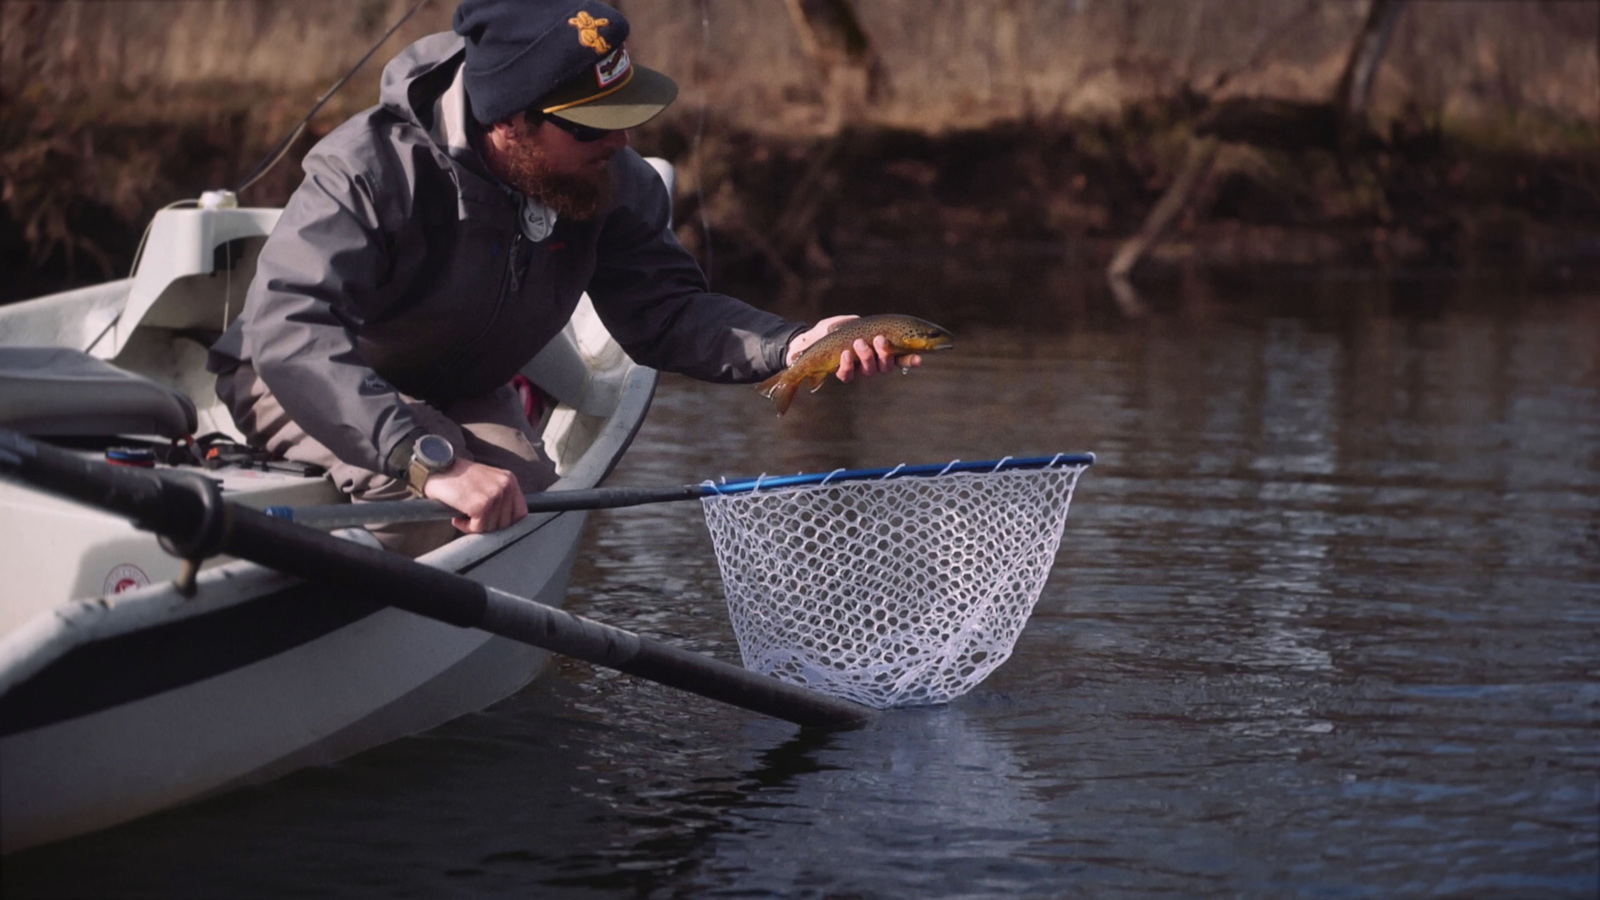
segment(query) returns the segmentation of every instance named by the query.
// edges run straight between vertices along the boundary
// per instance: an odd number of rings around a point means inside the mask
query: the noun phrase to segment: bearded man
[[[385,68],[380,102],[329,133],[302,161],[306,175],[262,250],[241,317],[211,349],[210,370],[218,375],[218,393],[250,441],[278,455],[327,467],[340,489],[363,501],[426,495],[459,511],[453,528],[478,533],[504,527],[527,515],[523,493],[553,483],[555,472],[509,381],[565,324],[586,290],[605,326],[633,359],[644,365],[716,382],[750,383],[772,375],[846,316],[807,327],[709,291],[700,269],[669,229],[670,200],[655,170],[630,148],[627,130],[650,120],[675,99],[677,86],[664,74],[632,64],[625,44],[631,26],[618,10],[590,0],[464,0],[455,12],[453,32],[422,38]],[[882,340],[843,354],[840,379],[918,364],[915,356],[894,360]],[[455,532],[436,523],[380,533],[387,546],[414,556],[444,542]]]

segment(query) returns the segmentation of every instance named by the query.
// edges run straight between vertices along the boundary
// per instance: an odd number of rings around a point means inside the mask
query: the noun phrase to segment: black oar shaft
[[[837,726],[863,723],[873,714],[866,707],[806,690],[707,656],[653,640],[497,590],[488,589],[488,612],[479,627],[490,632],[542,647],[673,688],[804,725]]]
[[[342,539],[264,515],[257,511],[231,504],[228,531],[221,542],[222,552],[316,583],[328,585],[351,594],[366,597],[440,621],[463,627],[475,627],[483,620],[488,604],[484,587],[470,579],[373,547]]]
[[[507,593],[488,589],[473,580],[368,546],[341,539],[231,503],[208,501],[204,491],[216,492],[215,485],[197,475],[179,479],[96,463],[0,428],[0,474],[14,475],[34,486],[124,516],[181,547],[205,547],[347,592],[353,598],[373,599],[444,623],[476,628],[809,727],[857,725],[874,715],[867,707],[820,694]]]

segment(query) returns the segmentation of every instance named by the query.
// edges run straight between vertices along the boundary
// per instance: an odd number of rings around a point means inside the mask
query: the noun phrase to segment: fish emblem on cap
[[[580,45],[594,49],[597,54],[603,56],[610,51],[611,47],[600,33],[599,28],[609,25],[611,20],[604,18],[596,18],[586,11],[580,11],[575,17],[568,20],[568,24],[578,29]]]
[[[603,88],[609,86],[620,78],[629,75],[631,71],[631,62],[625,48],[618,48],[614,53],[601,59],[596,65],[595,70],[599,86]]]

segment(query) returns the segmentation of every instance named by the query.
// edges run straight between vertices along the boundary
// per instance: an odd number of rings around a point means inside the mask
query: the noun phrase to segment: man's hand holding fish
[[[814,393],[831,373],[846,383],[858,375],[870,376],[889,371],[893,366],[907,369],[921,364],[921,353],[949,348],[953,344],[949,332],[935,324],[904,315],[875,315],[866,317],[840,316],[824,319],[792,340],[786,352],[787,368],[758,386],[760,392],[774,401],[780,416],[787,410],[797,389],[802,385]]]
[[[858,337],[839,353],[839,365],[835,376],[842,382],[851,382],[857,374],[870,376],[887,372],[897,367],[903,370],[921,365],[923,359],[916,353],[897,356],[889,339],[882,334],[873,336],[870,343],[865,339]],[[836,327],[861,317],[854,315],[841,315],[824,319],[815,324],[811,329],[796,336],[790,343],[785,360],[786,365],[793,365],[806,350],[824,338]]]

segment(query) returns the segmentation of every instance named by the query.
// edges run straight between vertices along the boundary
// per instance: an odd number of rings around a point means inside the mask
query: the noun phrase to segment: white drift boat
[[[351,754],[432,727],[500,700],[537,677],[550,654],[485,632],[454,627],[389,607],[352,602],[249,562],[217,557],[200,570],[192,598],[175,588],[181,563],[126,520],[8,482],[0,483],[0,848],[8,852],[114,825],[189,800]],[[220,207],[164,210],[155,219],[134,277],[0,308],[0,425],[102,457],[114,446],[217,432],[242,440],[204,369],[206,346],[238,312],[259,251],[279,211]],[[643,420],[656,384],[656,372],[633,364],[606,332],[585,298],[566,330],[523,372],[550,400],[542,429],[561,476],[553,490],[593,488],[611,471]],[[420,560],[495,588],[559,607],[566,592],[585,513],[538,513],[501,532],[460,538]],[[328,478],[246,461],[197,471],[220,481],[227,499],[256,508],[342,502]],[[366,531],[339,534],[376,545]],[[670,183],[670,167],[652,159]]]

